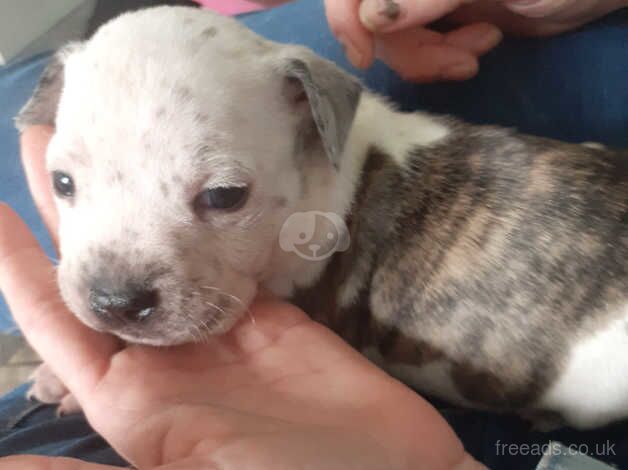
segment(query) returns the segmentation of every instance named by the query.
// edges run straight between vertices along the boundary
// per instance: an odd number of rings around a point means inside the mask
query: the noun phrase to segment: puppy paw
[[[72,393],[68,393],[61,401],[59,406],[56,411],[57,416],[59,417],[72,414],[81,413],[82,409],[80,405]]]
[[[48,404],[59,404],[62,400],[69,392],[63,383],[57,377],[46,363],[41,365],[31,374],[30,379],[33,383],[27,394],[27,398],[36,400]]]
[[[35,400],[47,404],[59,404],[56,415],[60,416],[79,412],[81,409],[78,403],[74,397],[52,371],[48,365],[44,363],[37,368],[29,378],[33,383],[26,395],[29,400]]]

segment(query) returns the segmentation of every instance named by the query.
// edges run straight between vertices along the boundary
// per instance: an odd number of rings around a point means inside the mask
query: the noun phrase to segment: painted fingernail
[[[378,31],[392,24],[400,17],[402,12],[400,4],[397,0],[364,0],[361,4],[359,12],[360,19],[364,26],[371,31]]]
[[[463,62],[451,65],[444,68],[442,73],[443,77],[447,79],[460,80],[467,79],[473,77],[477,72],[477,64],[470,62]]]
[[[364,57],[350,40],[344,36],[340,36],[338,39],[342,45],[344,49],[346,55],[349,60],[353,66],[357,68],[361,68],[365,67],[364,61]]]

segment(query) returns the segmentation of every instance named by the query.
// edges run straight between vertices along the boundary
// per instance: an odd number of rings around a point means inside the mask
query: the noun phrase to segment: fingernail
[[[460,80],[470,78],[474,76],[477,72],[477,65],[472,62],[463,62],[451,65],[444,68],[442,73],[443,77],[449,79]]]
[[[379,31],[392,24],[401,16],[401,7],[397,0],[364,0],[361,4],[359,12],[360,20],[367,29],[371,31]]]
[[[349,60],[354,67],[359,68],[364,68],[364,57],[350,40],[344,36],[340,36],[338,39],[342,45],[344,49],[346,55]]]

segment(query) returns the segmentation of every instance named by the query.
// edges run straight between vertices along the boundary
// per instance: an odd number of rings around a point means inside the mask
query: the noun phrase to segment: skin
[[[479,69],[479,58],[500,43],[503,34],[531,36],[546,36],[558,34],[581,26],[620,8],[628,6],[627,0],[396,0],[326,0],[326,13],[331,30],[344,46],[349,60],[358,68],[366,68],[378,57],[406,79],[418,82],[431,82],[439,80],[464,80],[474,77]],[[256,0],[260,3],[275,4],[284,2],[264,0]],[[437,21],[441,26],[437,32],[431,25]]]
[[[91,425],[123,456],[140,469],[236,469],[275,470],[301,468],[350,469],[446,469],[467,470],[484,468],[469,456],[442,417],[420,396],[379,370],[331,332],[294,307],[267,297],[259,299],[252,308],[253,321],[245,320],[227,334],[206,343],[167,348],[133,346],[123,347],[115,338],[88,329],[69,312],[58,295],[53,268],[27,227],[9,207],[0,203],[0,287],[27,339],[79,401]],[[44,151],[53,130],[38,126],[27,129],[22,136],[23,158],[33,196],[53,234],[58,224],[44,167]],[[27,456],[0,458],[0,468],[73,470],[114,468],[72,460]]]

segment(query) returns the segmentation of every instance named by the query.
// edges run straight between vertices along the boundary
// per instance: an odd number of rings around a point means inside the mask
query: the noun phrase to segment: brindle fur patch
[[[351,249],[334,256],[316,286],[298,291],[294,298],[300,306],[362,350],[375,345],[386,362],[420,366],[439,358],[451,363],[452,378],[460,394],[472,403],[502,411],[530,406],[552,383],[566,360],[566,353],[579,336],[608,324],[615,305],[625,302],[628,282],[628,154],[613,150],[606,151],[520,135],[505,129],[469,126],[449,119],[445,123],[454,130],[438,147],[413,149],[404,168],[374,147],[370,150],[350,217]],[[357,293],[349,305],[339,305],[339,295],[349,286]]]

